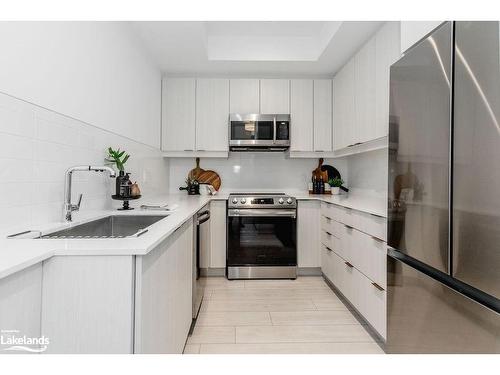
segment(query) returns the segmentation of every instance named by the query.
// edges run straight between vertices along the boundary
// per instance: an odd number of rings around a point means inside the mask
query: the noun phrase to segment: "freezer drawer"
[[[500,315],[397,259],[388,255],[387,304],[387,339],[386,352],[391,353],[500,353]]]

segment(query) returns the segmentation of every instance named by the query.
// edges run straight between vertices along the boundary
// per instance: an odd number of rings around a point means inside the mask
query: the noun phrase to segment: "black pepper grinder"
[[[320,177],[319,186],[319,194],[324,194],[324,185],[323,176]]]
[[[312,192],[313,194],[317,194],[317,185],[316,176],[313,175],[312,180],[312,187],[313,185]]]

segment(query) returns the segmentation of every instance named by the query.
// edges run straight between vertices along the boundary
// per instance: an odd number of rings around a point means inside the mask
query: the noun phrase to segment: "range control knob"
[[[288,198],[287,200],[287,204],[292,204],[293,201],[292,198]]]
[[[284,202],[283,198],[279,198],[278,202],[279,204],[283,204]]]
[[[240,203],[243,204],[247,203],[246,202],[246,198],[242,198],[241,200],[240,198]]]
[[[233,204],[237,204],[238,202],[239,201],[235,198],[233,198],[232,201]]]

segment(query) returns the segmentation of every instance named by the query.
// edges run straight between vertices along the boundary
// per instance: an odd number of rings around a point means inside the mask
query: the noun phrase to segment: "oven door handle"
[[[228,209],[228,217],[287,217],[296,218],[296,209]]]

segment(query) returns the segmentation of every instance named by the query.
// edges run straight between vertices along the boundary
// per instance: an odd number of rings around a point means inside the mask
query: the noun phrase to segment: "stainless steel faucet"
[[[79,195],[78,204],[72,204],[71,201],[72,176],[74,171],[90,171],[101,172],[108,171],[111,178],[116,177],[116,172],[112,168],[105,166],[94,166],[86,165],[84,166],[79,166],[71,167],[66,171],[65,180],[65,192],[64,215],[66,221],[72,221],[72,212],[79,210],[82,198],[82,194]]]

